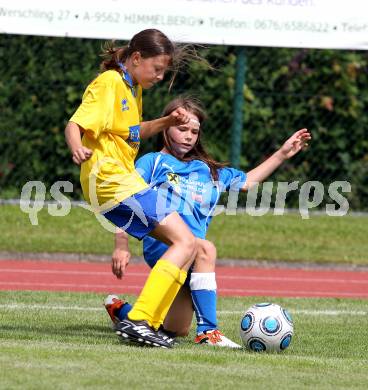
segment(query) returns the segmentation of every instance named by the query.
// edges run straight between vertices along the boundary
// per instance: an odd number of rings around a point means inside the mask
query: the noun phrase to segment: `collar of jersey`
[[[136,96],[136,88],[133,84],[133,80],[131,76],[128,72],[126,66],[122,63],[119,62],[118,64],[120,68],[122,71],[122,78],[125,82],[130,88],[134,97]]]

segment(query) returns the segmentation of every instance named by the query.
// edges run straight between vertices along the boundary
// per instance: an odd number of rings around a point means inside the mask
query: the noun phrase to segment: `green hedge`
[[[349,200],[354,209],[366,209],[368,202],[368,118],[366,114],[368,104],[368,58],[366,52],[348,51],[262,48],[247,48],[244,122],[241,167],[246,170],[263,160],[295,130],[306,126],[313,132],[313,145],[308,152],[287,163],[273,178],[277,180],[292,181],[319,180],[327,184],[335,180],[346,180],[351,182],[353,190]],[[65,124],[78,105],[85,87],[97,74],[100,60],[99,55],[103,42],[98,40],[5,35],[0,35],[0,102],[1,110],[0,133],[0,196],[16,196],[27,180],[42,180],[48,188],[56,180],[71,180],[74,184],[74,198],[80,198],[79,169],[72,164],[64,139]],[[234,47],[210,46],[199,51],[216,69],[211,71],[196,63],[191,64],[187,70],[178,76],[173,89],[169,92],[167,82],[144,93],[144,118],[150,119],[158,116],[166,102],[179,93],[190,93],[202,99],[208,111],[209,119],[205,128],[207,146],[219,160],[228,160],[231,141],[232,103],[235,56]],[[142,145],[141,153],[154,149],[154,140]],[[296,197],[290,196],[289,205],[295,205]]]

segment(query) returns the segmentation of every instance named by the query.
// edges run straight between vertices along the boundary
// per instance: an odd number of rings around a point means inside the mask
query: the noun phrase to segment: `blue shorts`
[[[151,232],[165,217],[172,212],[169,210],[162,210],[158,213],[158,205],[163,203],[158,200],[160,196],[158,192],[149,188],[130,196],[115,207],[107,212],[103,213],[104,217],[106,218],[115,225],[125,231],[130,235],[140,240],[141,240]]]

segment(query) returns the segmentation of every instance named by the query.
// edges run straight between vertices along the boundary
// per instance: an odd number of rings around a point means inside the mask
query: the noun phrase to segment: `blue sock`
[[[195,313],[197,321],[197,334],[202,333],[205,331],[210,330],[217,329],[217,324],[216,305],[217,297],[216,290],[195,290],[191,292],[194,306]]]
[[[217,312],[216,314],[217,298],[215,273],[192,273],[190,284],[191,292],[197,323],[197,334],[202,333],[205,331],[210,330],[217,329]]]
[[[125,303],[120,309],[117,314],[118,318],[121,320],[126,319],[127,317],[127,315],[132,308],[132,305],[128,304],[130,303]]]

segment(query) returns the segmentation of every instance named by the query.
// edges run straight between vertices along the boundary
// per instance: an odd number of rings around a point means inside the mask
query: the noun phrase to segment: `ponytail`
[[[109,70],[114,70],[121,71],[119,63],[124,63],[127,58],[129,54],[129,45],[121,47],[116,47],[114,41],[105,43],[101,56],[103,60],[100,65],[100,71],[103,72]]]

